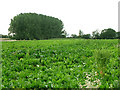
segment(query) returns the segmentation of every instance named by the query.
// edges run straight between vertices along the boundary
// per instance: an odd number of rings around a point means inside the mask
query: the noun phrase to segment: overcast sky
[[[120,0],[1,0],[0,3],[0,34],[8,34],[8,30],[11,19],[18,14],[23,13],[27,13],[31,12],[34,13],[42,14],[55,17],[60,19],[63,21],[65,30],[70,34],[77,34],[78,36],[79,30],[81,30],[85,33],[83,34],[93,33],[91,32],[97,29],[97,30],[101,30],[109,28],[112,28],[118,31],[118,1]]]

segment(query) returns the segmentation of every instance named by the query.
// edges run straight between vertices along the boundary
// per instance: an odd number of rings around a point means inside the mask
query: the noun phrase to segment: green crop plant
[[[99,40],[70,39],[56,39],[52,40],[43,40],[13,41],[6,42],[6,41],[2,42],[2,51],[1,55],[2,59],[2,88],[55,88],[81,88],[89,87],[87,83],[85,83],[87,82],[89,77],[91,83],[94,83],[95,87],[99,88],[100,87],[109,88],[109,87],[113,88],[117,88],[118,86],[117,84],[119,75],[118,70],[118,47],[116,47],[118,43],[118,40],[101,40],[103,39]],[[99,71],[97,67],[101,68],[104,67],[103,70],[106,71],[104,76],[105,77],[101,79],[101,75],[100,74],[96,75],[98,73],[95,71]],[[98,84],[96,80],[100,81],[99,82]]]
[[[104,49],[100,49],[102,50],[95,50],[94,55],[96,61],[99,69],[101,70],[100,73],[103,74],[101,73],[105,72],[107,64],[109,63],[110,57],[111,56],[109,51]]]

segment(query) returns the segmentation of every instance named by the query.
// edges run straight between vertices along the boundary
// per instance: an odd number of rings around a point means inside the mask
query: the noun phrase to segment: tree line
[[[93,31],[92,34],[93,35],[87,34],[83,34],[83,31],[79,30],[79,35],[77,36],[76,34],[72,34],[71,37],[74,38],[78,38],[91,39],[120,39],[120,32],[116,32],[114,29],[110,28],[106,29],[105,29],[100,32],[97,30]]]
[[[3,38],[10,38],[20,40],[26,39],[24,40],[29,40],[38,39],[36,40],[42,39],[59,38],[66,38],[67,34],[68,35],[66,31],[62,29],[64,28],[64,26],[63,22],[59,19],[54,17],[48,16],[42,14],[30,13],[22,13],[16,16],[12,19],[11,20],[10,26],[8,30],[9,31],[8,36],[6,35],[2,35]],[[120,39],[120,32],[116,32],[114,29],[110,28],[106,29],[105,29],[100,32],[97,30],[93,31],[92,34],[93,35],[87,34],[83,34],[83,31],[81,30],[79,30],[79,35],[73,34],[72,33],[71,38],[76,38],[93,39]]]

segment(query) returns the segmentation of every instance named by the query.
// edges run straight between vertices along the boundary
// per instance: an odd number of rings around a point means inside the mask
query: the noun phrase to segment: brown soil
[[[16,40],[11,40],[8,38],[0,38],[0,41],[18,41]]]

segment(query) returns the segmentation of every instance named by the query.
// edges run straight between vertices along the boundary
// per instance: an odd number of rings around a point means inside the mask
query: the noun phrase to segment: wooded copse
[[[63,31],[63,26],[64,26],[62,21],[57,18],[55,18],[53,17],[40,14],[32,13],[22,13],[16,16],[12,19],[11,20],[10,26],[8,30],[9,30],[9,34],[7,35],[12,35],[12,38],[14,38],[18,40],[21,39],[21,40],[26,39],[24,40],[29,40],[38,39],[36,40],[43,39],[58,38],[64,37],[63,33],[66,31]]]

